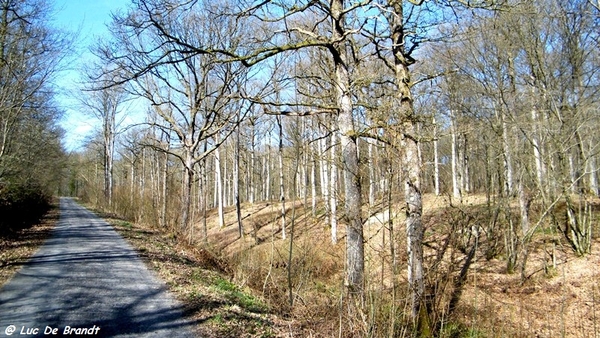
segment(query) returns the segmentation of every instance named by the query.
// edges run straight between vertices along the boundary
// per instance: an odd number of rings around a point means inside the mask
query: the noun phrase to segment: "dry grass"
[[[442,318],[442,326],[436,328],[440,336],[530,337],[537,336],[597,337],[600,333],[600,301],[600,260],[597,253],[578,258],[566,244],[556,248],[557,269],[548,268],[548,239],[560,239],[561,234],[549,235],[540,230],[532,241],[525,275],[529,278],[522,284],[519,274],[507,274],[502,248],[499,255],[491,259],[483,244],[477,253],[464,285],[464,290],[452,318]],[[281,237],[278,204],[260,204],[244,207],[246,237],[238,239],[233,209],[226,210],[226,228],[217,228],[213,214],[209,219],[209,241],[232,262],[234,279],[238,284],[250,286],[252,290],[259,291],[271,305],[298,323],[295,334],[331,337],[338,335],[344,258],[343,225],[340,230],[341,242],[334,246],[328,241],[329,230],[321,213],[315,218],[297,201],[296,208],[296,234],[293,265],[299,272],[294,272],[292,284],[297,301],[293,308],[281,306],[287,302],[287,280],[285,264],[289,251],[286,242]],[[398,235],[394,242],[400,267],[399,286],[393,306],[390,296],[392,282],[389,232],[381,222],[369,221],[365,227],[365,249],[370,298],[366,307],[371,307],[360,321],[363,329],[374,336],[391,334],[383,328],[394,314],[399,319],[394,334],[398,336],[410,335],[410,328],[402,314],[406,306],[405,291],[406,260],[403,215],[392,215]],[[469,196],[461,202],[452,201],[456,208],[448,208],[449,198],[428,195],[424,198],[427,248],[425,254],[433,261],[436,248],[440,247],[445,235],[461,226],[487,223],[484,196]],[[429,280],[446,278],[445,282],[451,285],[464,261],[464,248],[451,247],[442,261],[442,272],[430,270]],[[492,245],[491,240],[484,235],[485,245]],[[376,213],[379,218],[387,218],[385,212]],[[447,256],[452,256],[454,266],[447,260]],[[596,239],[592,248],[597,248],[600,244]],[[291,207],[288,202],[288,222]],[[393,210],[402,210],[396,204]],[[468,220],[461,218],[466,215],[472,219]]]
[[[189,245],[174,236],[150,227],[131,223],[111,215],[98,212],[114,226],[116,230],[136,248],[147,265],[155,271],[166,283],[171,291],[184,303],[186,315],[198,322],[197,334],[202,337],[268,337],[277,336],[277,332],[286,329],[286,322],[271,313],[269,307],[258,297],[254,295],[245,288],[232,283],[230,264],[208,250]]]
[[[218,227],[218,216],[216,212],[210,212],[207,222],[209,242],[214,251],[219,253],[230,263],[233,280],[236,284],[245,287],[262,299],[274,311],[288,320],[286,330],[278,330],[278,335],[287,336],[298,336],[329,337],[337,335],[339,324],[339,300],[343,270],[344,253],[343,226],[339,233],[340,242],[335,245],[331,245],[329,228],[324,226],[323,210],[319,211],[316,217],[312,216],[310,208],[305,208],[298,200],[293,206],[291,202],[286,203],[287,224],[286,228],[287,238],[283,241],[280,220],[281,211],[279,203],[260,203],[244,205],[242,214],[244,227],[244,236],[239,238],[234,208],[226,208],[224,228]],[[290,236],[294,237],[291,264],[289,258]],[[290,284],[292,288],[291,302],[289,288]],[[292,230],[292,216],[295,216],[294,223]],[[195,233],[201,233],[199,227]]]
[[[584,257],[576,257],[570,248],[561,247],[556,250],[557,262],[556,268],[546,268],[545,251],[539,250],[531,253],[527,271],[528,278],[523,284],[518,274],[505,274],[506,264],[498,259],[478,261],[469,277],[469,282],[463,294],[458,312],[461,322],[466,326],[497,337],[600,337],[600,254],[597,249],[600,245],[600,241],[596,240],[592,245],[596,250]]]
[[[6,234],[0,237],[0,287],[8,282],[18,270],[37,250],[49,236],[52,230],[58,221],[59,217],[58,201],[54,201],[50,209],[38,223],[10,234]]]
[[[287,240],[282,238],[279,203],[243,204],[244,237],[239,238],[234,208],[225,208],[225,227],[219,227],[216,209],[208,212],[208,245],[202,242],[202,223],[196,220],[193,245],[153,229],[119,220],[112,221],[187,305],[189,314],[198,320],[201,334],[208,337],[311,336],[315,337],[354,336],[411,336],[411,326],[406,317],[407,304],[405,235],[400,202],[392,207],[399,213],[393,216],[397,237],[391,242],[383,210],[364,211],[377,216],[367,222],[365,228],[366,277],[368,290],[364,313],[348,315],[343,296],[344,228],[340,223],[338,244],[332,245],[321,203],[315,216],[299,202],[294,203],[295,213],[294,230],[291,229],[292,203],[287,201]],[[502,248],[494,254],[485,251],[494,243],[484,235],[468,275],[456,310],[450,318],[438,318],[437,334],[442,337],[551,337],[556,336],[579,337],[598,337],[600,333],[598,321],[600,302],[600,257],[596,251],[600,243],[595,239],[592,255],[577,258],[569,246],[555,246],[557,268],[548,268],[549,243],[554,243],[562,234],[548,234],[541,229],[532,240],[526,272],[527,280],[522,284],[519,274],[507,274]],[[462,227],[489,222],[489,214],[484,212],[485,196],[471,196],[449,208],[449,198],[427,195],[424,199],[426,254],[429,263],[435,262],[437,252],[448,235]],[[458,241],[453,243],[435,269],[428,265],[428,281],[437,281],[433,296],[447,302],[452,285],[466,254]],[[390,267],[393,259],[389,249],[394,244],[399,271],[395,290]],[[289,262],[289,234],[294,234],[293,256]]]

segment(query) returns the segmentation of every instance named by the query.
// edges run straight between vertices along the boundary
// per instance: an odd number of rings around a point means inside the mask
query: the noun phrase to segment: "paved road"
[[[29,262],[25,264],[12,280],[0,290],[0,336],[6,336],[9,325],[17,331],[11,336],[20,336],[21,331],[33,333],[38,328],[37,336],[44,336],[44,330],[51,334],[54,327],[58,336],[77,333],[106,337],[193,337],[191,330],[192,323],[182,318],[181,307],[166,291],[165,286],[143,264],[134,251],[108,224],[70,199],[62,198],[60,202],[61,214],[60,219],[52,235]],[[67,326],[80,330],[64,332]]]

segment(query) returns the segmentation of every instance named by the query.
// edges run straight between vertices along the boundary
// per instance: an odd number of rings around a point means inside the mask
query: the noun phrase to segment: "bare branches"
[[[425,75],[414,81],[413,81],[411,85],[413,86],[423,82],[435,79],[439,77],[443,77],[452,74],[456,73],[460,70],[458,69],[449,69],[451,70],[447,70],[433,74],[429,74]]]
[[[268,115],[292,116],[311,116],[321,114],[334,114],[338,111],[334,110],[320,110],[298,111],[276,111],[264,110],[264,113]]]
[[[51,26],[51,9],[46,2],[27,0],[20,1],[3,1],[0,7],[0,198],[3,208],[0,226],[5,225],[10,216],[6,205],[26,204],[26,200],[35,196],[39,199],[36,203],[44,201],[58,188],[64,153],[60,140],[63,132],[57,125],[61,110],[56,104],[55,87],[52,82],[71,49],[70,37]],[[21,192],[13,196],[7,193],[7,189],[21,189]]]

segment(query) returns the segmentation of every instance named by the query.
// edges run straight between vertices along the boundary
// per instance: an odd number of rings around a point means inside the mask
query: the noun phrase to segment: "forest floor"
[[[556,249],[556,267],[549,266],[545,269],[544,252],[535,252],[530,254],[527,272],[528,278],[522,283],[519,273],[506,274],[506,264],[498,259],[477,262],[469,276],[469,282],[462,294],[460,314],[462,323],[474,331],[487,332],[486,336],[509,337],[600,337],[600,242],[597,238],[593,243],[592,253],[582,257],[573,256],[570,248]]]
[[[287,239],[282,239],[280,203],[243,204],[244,237],[240,238],[234,208],[225,208],[225,226],[219,227],[217,210],[210,210],[207,215],[208,245],[203,242],[203,224],[198,222],[194,228],[194,242],[181,240],[158,229],[120,219],[116,215],[102,214],[139,252],[148,265],[157,272],[186,306],[187,315],[197,320],[203,337],[332,337],[344,332],[341,336],[359,336],[360,329],[344,327],[347,319],[341,316],[339,303],[343,288],[344,228],[339,226],[337,244],[332,244],[322,204],[318,205],[315,216],[310,208],[299,201],[286,204]],[[455,314],[438,330],[441,337],[600,337],[600,240],[596,234],[592,247],[592,253],[578,258],[563,241],[551,246],[533,240],[523,281],[520,273],[506,274],[506,261],[502,255],[489,259],[477,254],[470,270]],[[388,292],[386,271],[390,256],[385,253],[390,239],[384,225],[390,214],[383,210],[364,211],[371,216],[365,227],[366,270],[374,291],[379,283],[373,281],[381,276],[382,294]],[[445,198],[424,196],[424,213],[428,221],[426,237],[434,241],[437,229],[435,224],[448,222],[442,214],[448,210],[449,201]],[[485,201],[482,196],[464,198],[461,207],[474,214]],[[397,246],[401,252],[405,246],[401,216],[392,214],[400,239]],[[293,269],[289,269],[290,233],[294,238],[292,261]],[[378,322],[376,316],[369,314],[361,323]],[[400,253],[401,268],[406,269],[405,254]],[[289,303],[288,285],[292,285],[293,304]],[[599,216],[595,215],[596,230]]]
[[[465,326],[471,328],[470,332],[482,332],[484,336],[505,337],[600,337],[600,213],[600,202],[597,198],[589,201],[594,211],[592,218],[592,235],[591,252],[583,256],[577,256],[563,234],[549,226],[542,226],[536,231],[529,244],[525,270],[521,272],[520,265],[513,274],[507,273],[507,264],[503,253],[491,259],[486,259],[483,254],[477,256],[469,271],[468,278],[456,314],[457,319]],[[541,211],[534,206],[530,212],[536,219]],[[524,252],[519,252],[519,261],[524,256]],[[565,217],[559,211],[557,217]]]

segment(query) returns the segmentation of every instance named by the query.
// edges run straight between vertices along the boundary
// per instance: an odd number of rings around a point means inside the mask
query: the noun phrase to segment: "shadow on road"
[[[58,333],[64,332],[64,327],[101,327],[98,336],[136,336],[192,337],[191,331],[194,323],[182,317],[183,309],[167,292],[165,287],[143,264],[135,252],[107,223],[69,199],[61,199],[61,217],[51,236],[29,262],[23,264],[22,268],[11,281],[0,290],[0,336],[5,335],[4,329],[9,325],[15,325],[19,331],[22,326],[40,329],[40,337],[46,326],[59,328]]]

